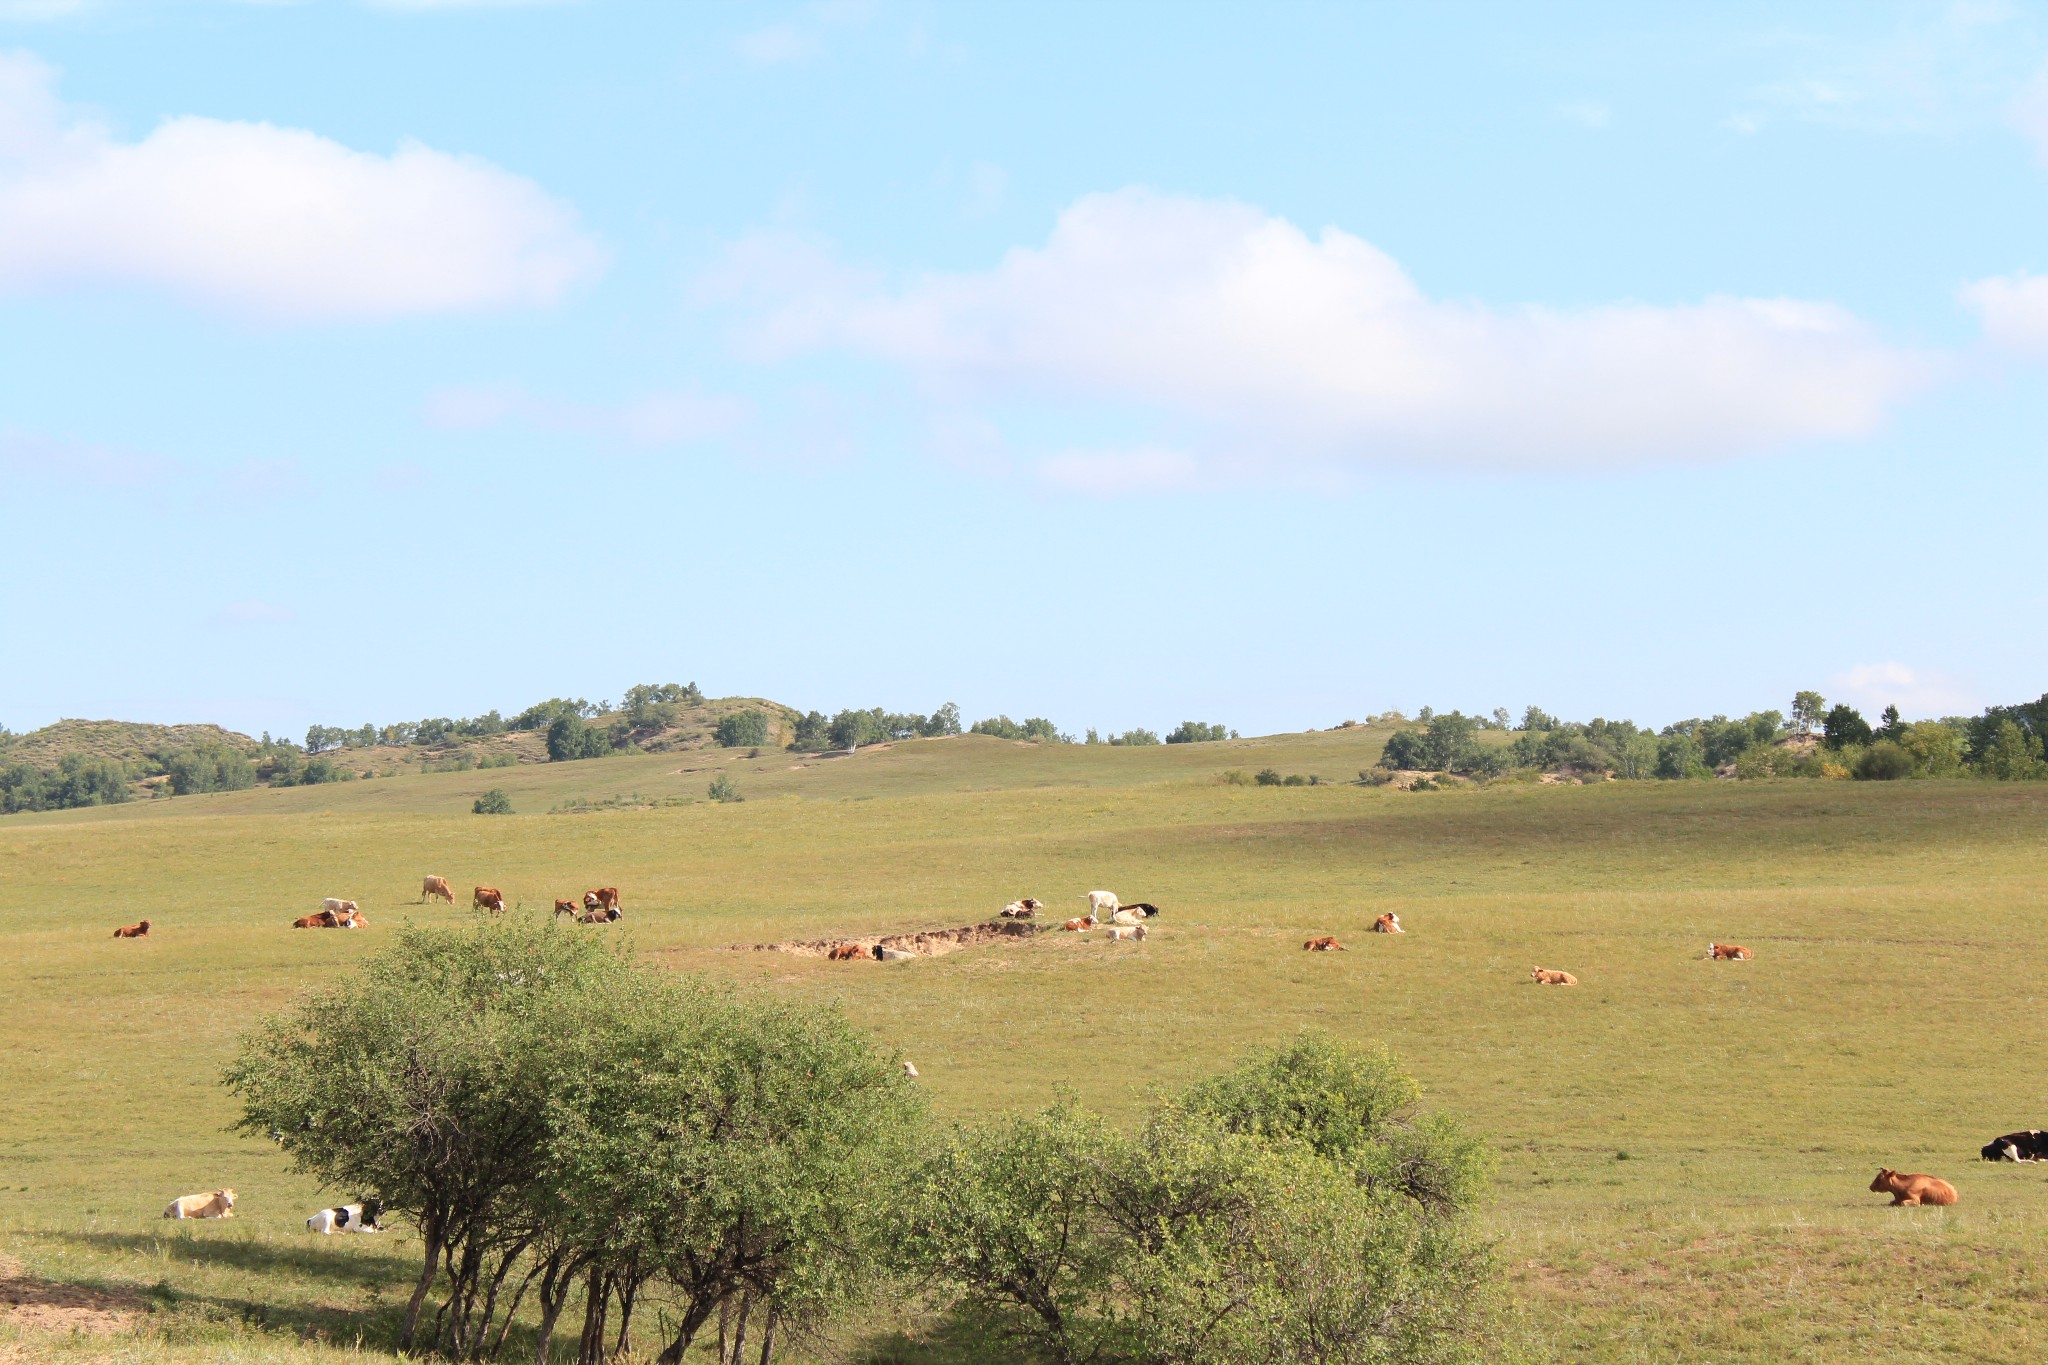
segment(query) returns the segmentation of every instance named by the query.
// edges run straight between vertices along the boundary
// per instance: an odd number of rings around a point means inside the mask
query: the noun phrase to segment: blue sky
[[[1373,6],[473,3],[0,0],[0,507],[10,555],[0,591],[0,722],[21,730],[66,715],[218,721],[251,731],[465,713],[670,679],[827,710],[850,705],[1047,715],[1074,732],[1210,718],[1258,733],[1425,705],[1669,719],[1785,704],[1794,689],[1930,715],[2037,696],[2048,684],[2042,516],[2048,424],[2048,11],[2023,5]]]

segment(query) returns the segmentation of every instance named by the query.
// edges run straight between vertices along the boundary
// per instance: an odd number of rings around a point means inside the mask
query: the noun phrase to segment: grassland
[[[1489,1221],[1518,1306],[1517,1339],[1532,1358],[1563,1361],[2022,1360],[2048,1348],[2048,1181],[2039,1167],[1979,1165],[1975,1149],[1998,1131],[2048,1123],[2037,1035],[2048,996],[2048,784],[1838,782],[1513,785],[1420,794],[1344,785],[1260,789],[1223,782],[1226,768],[1350,778],[1377,756],[1382,732],[1349,730],[1170,748],[1036,747],[966,735],[823,759],[709,750],[196,797],[0,820],[0,933],[12,979],[0,1013],[0,1249],[39,1283],[131,1295],[137,1330],[87,1339],[0,1327],[0,1359],[330,1360],[384,1349],[413,1248],[400,1237],[313,1240],[300,1221],[331,1196],[287,1174],[273,1147],[225,1133],[230,1107],[214,1080],[244,1023],[305,987],[350,971],[393,925],[468,913],[411,904],[423,872],[497,884],[531,911],[592,884],[620,885],[635,949],[666,965],[831,999],[915,1060],[943,1115],[1039,1104],[1062,1085],[1115,1114],[1307,1022],[1392,1045],[1440,1105],[1463,1113],[1499,1154]],[[736,943],[966,924],[1018,894],[1068,906],[1096,886],[1166,908],[1149,943],[1117,948],[1060,934],[902,965],[839,964],[730,949]],[[823,1360],[948,1359],[886,1310],[811,1348]],[[1877,1164],[1946,1175],[1963,1193],[1952,1210],[1893,1210],[1864,1189]],[[171,1195],[226,1184],[242,1196],[235,1222],[177,1227],[155,1219]],[[373,922],[367,933],[301,933],[283,927],[327,894],[357,897]],[[1700,961],[1710,937],[1757,949],[1749,964]],[[738,805],[698,800],[719,768],[749,797]],[[495,785],[520,814],[477,818],[469,802]],[[1576,991],[1530,985],[1535,963],[1578,973]],[[1383,939],[1362,930],[1380,910],[1397,909],[1411,932]],[[158,925],[147,941],[114,943],[108,931],[141,915]],[[1352,951],[1305,956],[1300,940],[1327,931]]]

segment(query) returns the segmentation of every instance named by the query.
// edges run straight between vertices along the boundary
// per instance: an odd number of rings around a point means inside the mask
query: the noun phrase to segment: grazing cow
[[[305,916],[293,922],[292,927],[296,929],[325,928],[334,928],[341,927],[341,921],[334,911],[324,909],[318,913]]]
[[[856,943],[837,943],[828,950],[827,959],[833,961],[847,961],[865,959],[870,955],[868,951]]]
[[[1333,951],[1345,951],[1344,946],[1333,936],[1326,935],[1312,938],[1304,942],[1303,947],[1304,951],[1326,952]]]
[[[351,900],[329,897],[323,900],[321,909],[335,913],[338,916],[346,913],[354,913],[358,908],[357,903]]]
[[[1099,917],[1112,913],[1119,908],[1118,897],[1112,892],[1101,890],[1088,892],[1083,898],[1089,900],[1091,917]]]
[[[236,1195],[232,1189],[220,1189],[207,1194],[186,1195],[175,1199],[165,1210],[162,1217],[166,1219],[219,1219],[231,1217]]]
[[[1385,934],[1399,934],[1405,932],[1400,922],[1398,914],[1393,912],[1387,912],[1378,916],[1371,927],[1373,932]]]
[[[1061,931],[1084,932],[1097,926],[1099,921],[1092,910],[1088,916],[1066,920],[1061,926]]]
[[[871,949],[873,958],[878,961],[907,961],[913,959],[919,955],[900,949],[886,947],[878,943]]]
[[[367,1199],[359,1203],[323,1209],[305,1221],[309,1230],[326,1236],[336,1233],[375,1233],[384,1230],[380,1224],[381,1204],[377,1199]]]
[[[1104,941],[1114,942],[1128,940],[1143,941],[1149,932],[1143,922],[1132,926],[1115,926],[1110,929],[1109,938]]]
[[[503,894],[495,887],[476,886],[473,893],[473,908],[487,908],[495,912],[502,912],[505,908]]]
[[[115,928],[111,937],[118,938],[138,938],[147,936],[151,927],[151,921],[144,919],[133,925]]]
[[[1710,943],[1709,950],[1709,960],[1748,960],[1754,957],[1753,951],[1741,945]]]
[[[451,905],[455,903],[455,898],[449,884],[445,878],[440,876],[429,875],[423,878],[421,901],[422,905],[430,898],[439,897]]]
[[[1928,1175],[1900,1173],[1888,1168],[1881,1168],[1869,1188],[1872,1192],[1893,1194],[1892,1206],[1918,1206],[1923,1205],[1946,1206],[1956,1204],[1958,1197],[1956,1190],[1948,1182]]]
[[[2013,1132],[1999,1137],[1981,1149],[1982,1159],[1989,1161],[2033,1162],[2048,1161],[2048,1133],[2038,1129]]]
[[[1532,969],[1532,977],[1538,984],[1549,984],[1565,986],[1576,986],[1578,982],[1576,976],[1564,971],[1544,969],[1539,966]]]
[[[621,904],[618,889],[614,887],[607,887],[584,892],[583,901],[586,910],[609,909],[619,909]]]
[[[565,914],[575,917],[578,913],[578,904],[572,899],[554,899],[553,904],[553,914],[558,917]]]

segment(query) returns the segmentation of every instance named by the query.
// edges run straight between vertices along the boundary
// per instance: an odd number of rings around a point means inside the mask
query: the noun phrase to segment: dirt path
[[[832,949],[844,944],[853,944],[865,950],[878,945],[903,950],[922,956],[938,956],[963,948],[1006,939],[1027,938],[1040,931],[1040,926],[1032,922],[992,921],[955,929],[880,935],[858,935],[806,941],[792,941],[752,944],[753,951],[771,951],[809,957],[826,957]]]

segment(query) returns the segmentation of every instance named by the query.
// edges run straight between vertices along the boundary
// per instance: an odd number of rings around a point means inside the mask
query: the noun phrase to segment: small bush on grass
[[[1260,769],[1255,778],[1256,783],[1261,786],[1277,786],[1282,784],[1283,780],[1282,776],[1273,768]]]
[[[720,773],[709,783],[708,794],[711,800],[723,803],[739,802],[745,800],[728,774]]]
[[[473,813],[481,815],[513,814],[513,808],[508,795],[503,789],[492,788],[477,798],[472,807]]]

